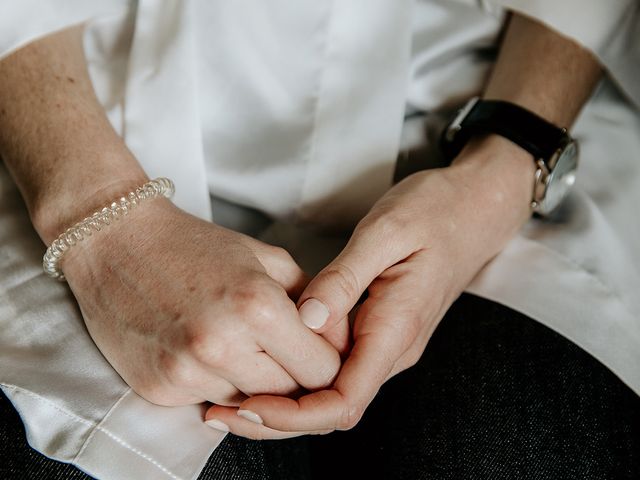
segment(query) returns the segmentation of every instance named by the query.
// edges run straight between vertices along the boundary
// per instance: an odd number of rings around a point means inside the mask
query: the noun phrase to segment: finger
[[[206,400],[225,405],[237,405],[247,397],[233,385],[189,355],[168,353],[161,354],[157,363],[153,365],[162,381],[149,382],[138,385],[136,392],[145,398],[155,403],[163,405],[179,405],[182,398],[186,397],[195,397],[199,399],[198,403]]]
[[[337,351],[323,338],[310,330],[301,322],[294,304],[282,293],[278,295],[269,295],[259,310],[253,313],[253,323],[255,334],[255,342],[272,358],[285,369],[290,376],[300,385],[310,390],[314,390],[326,387],[332,383],[340,367],[340,357]]]
[[[402,320],[401,330],[407,334],[404,353],[398,358],[392,370],[385,381],[418,363],[424,352],[430,338],[453,301],[451,297],[436,293],[443,288],[441,272],[444,269],[430,259],[434,257],[428,253],[423,252],[411,256],[407,261],[392,267],[381,276],[372,289],[375,299],[384,290],[384,301],[374,303],[366,302],[363,308],[370,308],[374,304],[376,316],[392,318],[394,314],[399,316]],[[419,292],[431,292],[428,296]]]
[[[349,318],[344,316],[339,322],[330,329],[326,331],[322,335],[338,352],[342,358],[345,358],[349,352],[351,347],[351,340]]]
[[[398,351],[401,352],[385,381],[402,371],[414,365],[420,358],[431,335],[437,324],[441,304],[432,296],[428,297],[420,292],[433,292],[433,276],[423,273],[426,271],[420,263],[419,255],[412,255],[406,261],[392,267],[383,273],[371,288],[371,296],[361,307],[361,318],[376,318],[380,324],[386,324],[388,328],[395,328],[398,332]],[[363,328],[380,328],[380,325],[374,325],[370,322],[361,321],[355,326],[356,334]]]
[[[232,366],[219,368],[219,374],[238,389],[249,397],[258,394],[283,395],[290,395],[300,390],[300,386],[285,369],[265,352],[253,352],[244,356],[239,356]]]
[[[381,329],[374,333],[367,333],[357,338],[352,351],[345,363],[337,379],[333,388],[312,393],[298,399],[270,396],[257,396],[248,399],[241,404],[241,409],[258,415],[268,427],[282,431],[316,431],[330,429],[342,430],[351,428],[356,424],[384,381],[391,371],[399,354],[398,342],[394,338],[394,332]]]
[[[270,396],[260,396],[249,398],[240,405],[241,409],[255,412],[263,418],[266,425],[274,429],[287,431],[300,430],[316,430],[328,428],[346,429],[354,426],[383,383],[387,380],[407,351],[423,341],[422,318],[424,298],[415,294],[415,287],[420,288],[419,276],[411,263],[416,260],[410,259],[385,271],[371,288],[369,297],[358,309],[354,325],[354,346],[332,388],[304,396],[297,400]]]
[[[390,266],[402,260],[406,255],[401,247],[394,242],[388,242],[383,233],[379,233],[373,228],[361,228],[356,230],[344,249],[334,260],[311,280],[298,301],[300,316],[304,324],[319,333],[323,333],[329,330],[351,311],[372,281]]]
[[[309,278],[285,249],[260,242],[255,242],[259,245],[254,246],[254,251],[258,259],[264,267],[267,274],[284,288],[291,299],[297,300],[308,283]]]
[[[191,392],[201,399],[198,403],[204,400],[227,406],[237,406],[248,397],[227,380],[211,373],[205,369],[198,366],[193,366],[185,376],[181,373],[170,373],[171,385],[168,392],[164,393],[165,396],[175,397],[170,391],[174,391],[176,396],[182,395],[186,392]]]
[[[229,382],[223,382],[222,378],[217,381],[213,382],[208,382],[205,388],[199,390],[202,396],[206,401],[230,407],[236,407],[249,397]]]
[[[214,405],[205,413],[205,423],[209,426],[217,430],[224,432],[230,432],[236,435],[256,440],[277,439],[282,439],[295,437],[307,434],[324,434],[329,433],[333,430],[328,430],[308,432],[285,432],[276,430],[248,420],[238,415],[238,409]]]
[[[226,406],[237,406],[248,397],[234,385],[225,379],[211,374],[205,369],[197,367],[194,370],[198,386],[193,389],[207,401]]]

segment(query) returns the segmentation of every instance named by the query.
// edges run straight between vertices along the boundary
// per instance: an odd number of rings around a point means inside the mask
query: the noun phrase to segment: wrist
[[[482,201],[494,207],[502,205],[510,210],[519,210],[527,219],[530,215],[530,211],[536,167],[531,154],[516,144],[501,136],[493,134],[472,138],[451,165],[452,172],[465,179],[472,191]]]
[[[37,190],[37,194],[26,200],[33,225],[45,244],[49,244],[63,231],[86,217],[148,181],[148,177],[134,159],[132,163],[123,161],[122,154],[102,157],[100,164],[93,163],[92,168],[86,171],[72,174],[60,173],[52,177],[43,188]]]
[[[168,198],[158,197],[141,203],[125,216],[89,236],[71,247],[59,262],[59,266],[69,284],[73,287],[88,282],[98,283],[103,275],[109,275],[113,266],[126,262],[126,258],[139,255],[140,248],[151,239],[160,238],[165,230],[177,220],[174,215],[178,210]]]
[[[511,237],[532,215],[531,205],[536,167],[531,154],[516,144],[498,135],[492,134],[472,138],[447,170],[461,184],[469,197],[467,201],[478,206],[478,219],[481,223],[492,227],[501,242]]]

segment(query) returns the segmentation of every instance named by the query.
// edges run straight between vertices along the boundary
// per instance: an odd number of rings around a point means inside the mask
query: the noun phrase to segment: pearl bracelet
[[[126,215],[140,203],[145,200],[157,198],[161,196],[168,198],[172,197],[175,191],[174,183],[169,178],[158,178],[148,182],[114,202],[74,225],[57,237],[48,248],[43,258],[43,269],[46,274],[61,281],[66,280],[59,267],[59,263],[65,254],[73,245],[89,236],[95,231],[99,231],[113,221],[117,220]]]

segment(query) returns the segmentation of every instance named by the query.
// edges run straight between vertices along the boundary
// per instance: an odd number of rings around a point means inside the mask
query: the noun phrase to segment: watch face
[[[545,213],[549,213],[558,206],[569,191],[575,182],[578,159],[578,150],[576,141],[571,141],[559,152],[555,165],[547,180],[547,186],[544,198],[540,206],[540,210]]]

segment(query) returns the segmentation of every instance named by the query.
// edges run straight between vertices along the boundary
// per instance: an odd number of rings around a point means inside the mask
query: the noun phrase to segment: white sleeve
[[[116,14],[129,7],[130,0],[45,0],[29,0],[11,1],[5,0],[0,6],[1,13],[0,18],[0,59],[8,55],[28,43],[53,32],[100,17]]]
[[[67,287],[44,276],[41,266],[43,246],[32,226],[17,188],[0,159],[0,387],[22,417],[29,445],[49,457],[73,464],[93,477],[112,480],[127,479],[192,480],[196,478],[213,450],[225,435],[206,426],[202,420],[203,410],[201,404],[169,408],[151,404],[134,393],[100,353],[88,334],[77,304]],[[150,6],[151,12],[163,12],[170,19],[174,10],[155,8],[161,1],[97,0],[0,0],[0,59],[30,42],[56,31],[82,23],[88,24],[85,46],[89,69],[102,74],[92,77],[99,97],[117,99],[120,93],[111,86],[121,87],[112,71],[122,67],[112,49],[119,49],[120,34],[127,31],[123,23],[134,18],[140,21],[139,4]],[[185,50],[176,48],[175,39],[171,37],[176,58]],[[179,161],[179,168],[192,175],[194,171]],[[158,41],[149,35],[148,44]],[[148,11],[143,21],[150,22]],[[166,29],[175,26],[168,20]],[[183,2],[174,1],[173,5],[181,6]],[[177,138],[184,139],[185,135],[175,134]]]
[[[538,20],[566,36],[576,41],[593,52],[607,69],[611,76],[634,103],[640,108],[640,45],[640,1],[632,0],[486,0],[486,3],[518,12]]]

